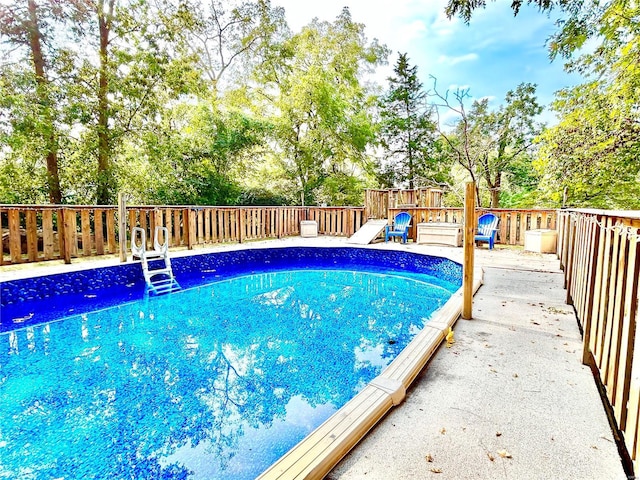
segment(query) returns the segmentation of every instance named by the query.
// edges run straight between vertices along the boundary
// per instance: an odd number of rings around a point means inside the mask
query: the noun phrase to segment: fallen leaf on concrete
[[[433,458],[431,454],[427,454],[425,457],[426,461],[430,463],[433,462]]]
[[[503,458],[512,458],[512,456],[508,451],[504,450],[501,450],[497,451],[498,455]]]
[[[432,468],[429,470],[433,473],[437,473],[436,474],[442,473],[442,470],[439,468]]]
[[[487,457],[488,455],[489,460],[493,462],[495,459],[495,457],[489,452],[487,452]]]
[[[513,376],[513,378],[518,378],[518,374],[516,373],[514,373]]]
[[[443,436],[446,432],[446,428],[443,427],[440,431],[440,432]]]
[[[496,437],[498,437],[502,436],[502,432],[498,431],[496,433]]]

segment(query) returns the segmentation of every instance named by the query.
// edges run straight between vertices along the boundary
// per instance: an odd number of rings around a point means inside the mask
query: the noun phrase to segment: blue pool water
[[[308,250],[284,249],[276,253],[239,253],[222,260],[191,257],[175,269],[185,291],[161,297],[141,296],[139,282],[133,278],[118,288],[106,285],[86,296],[80,291],[24,301],[25,291],[33,289],[33,283],[4,286],[15,302],[4,304],[0,345],[0,478],[126,478],[253,479],[330,416],[383,370],[459,286],[457,264],[443,263],[439,277],[432,267],[442,261],[383,254],[376,261],[374,253],[355,253],[349,248],[312,254]],[[32,315],[28,320],[12,321],[27,311]]]

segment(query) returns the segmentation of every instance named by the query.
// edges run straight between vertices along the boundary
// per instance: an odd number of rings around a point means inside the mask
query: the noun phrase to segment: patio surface
[[[455,329],[455,344],[450,348],[441,347],[408,391],[405,402],[391,411],[342,461],[326,478],[333,480],[369,479],[579,479],[584,480],[627,479],[590,368],[581,364],[581,338],[573,310],[565,304],[562,274],[556,256],[524,252],[518,249],[497,248],[490,251],[476,248],[475,264],[484,268],[484,284],[474,297],[473,320],[458,320]],[[453,258],[461,258],[462,249],[438,248],[409,244],[406,249],[428,253],[444,253]]]
[[[559,263],[555,256],[524,252],[520,249],[498,247],[490,252],[485,248],[476,249],[475,264],[484,268],[484,284],[474,298],[473,320],[458,320],[455,329],[455,344],[450,348],[441,347],[407,392],[406,400],[393,410],[325,477],[330,480],[453,479],[554,479],[608,480],[626,478],[596,385],[589,368],[581,364],[581,339],[573,309],[566,305]],[[294,237],[276,241],[256,242],[197,250],[193,253],[251,247],[309,245],[322,246],[350,246],[342,239],[329,237],[307,238]],[[116,258],[67,266],[58,263],[32,268],[5,268],[0,274],[1,280],[119,263]],[[373,248],[395,248],[447,256],[462,261],[462,249],[411,244],[377,244]],[[191,252],[176,252],[176,257]]]

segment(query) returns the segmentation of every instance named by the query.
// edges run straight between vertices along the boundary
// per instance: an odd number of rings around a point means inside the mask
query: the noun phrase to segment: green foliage
[[[481,114],[478,120],[479,124],[484,124],[488,138],[488,147],[480,157],[479,162],[482,173],[491,195],[491,208],[498,208],[500,204],[500,195],[503,189],[504,176],[508,174],[514,175],[523,172],[521,165],[522,160],[530,161],[528,154],[534,138],[542,128],[536,123],[535,119],[542,111],[542,107],[538,104],[535,94],[536,86],[528,83],[519,85],[516,90],[507,92],[504,105],[495,112]],[[525,181],[515,178],[516,183]],[[527,174],[526,180],[532,179]],[[519,161],[520,167],[514,164]]]
[[[587,2],[579,7],[574,1],[567,10],[568,18],[550,42],[552,55],[570,56],[590,38],[598,44],[588,53],[583,54],[569,64],[569,68],[588,76],[582,85],[559,92],[553,106],[558,115],[559,123],[545,132],[540,138],[540,156],[536,165],[543,179],[542,190],[545,198],[554,205],[608,208],[638,208],[640,204],[640,142],[640,115],[637,108],[640,101],[640,68],[637,60],[640,53],[640,6],[635,2],[616,0],[607,3]]]
[[[447,184],[451,188],[446,202],[457,203],[461,184],[470,177],[479,184],[478,203],[499,206],[573,205],[612,208],[639,208],[640,72],[640,6],[629,1],[527,0],[511,2],[515,14],[525,2],[545,11],[559,7],[565,15],[549,42],[550,55],[570,58],[568,68],[586,75],[586,84],[560,92],[553,106],[560,122],[539,136],[535,152],[530,142],[541,129],[534,120],[540,111],[533,85],[524,83],[508,93],[501,107],[491,110],[487,101],[477,101],[466,111],[467,91],[436,97],[436,106],[454,111],[460,119],[455,131],[436,130],[432,108],[405,53],[400,55],[382,98],[363,79],[389,56],[388,48],[366,38],[364,25],[354,22],[347,8],[332,22],[314,21],[295,34],[288,29],[282,8],[272,6],[268,0],[228,1],[129,0],[111,2],[15,2],[0,6],[0,34],[7,51],[0,64],[0,203],[114,203],[116,191],[125,191],[135,203],[236,204],[361,204],[364,188]],[[485,1],[450,0],[446,12],[469,20],[474,9],[485,7]],[[588,40],[595,48],[576,58],[571,58]],[[372,156],[378,146],[385,154],[381,163]]]
[[[364,35],[364,26],[353,22],[346,7],[334,23],[314,21],[299,33],[286,40],[273,49],[273,58],[257,72],[258,82],[262,85],[257,92],[263,100],[263,110],[269,113],[276,153],[289,180],[291,189],[298,193],[299,202],[305,204],[323,202],[330,188],[319,198],[320,188],[333,171],[341,172],[350,169],[355,165],[363,165],[366,159],[366,148],[374,139],[374,131],[370,115],[367,110],[368,94],[358,78],[368,68],[372,68],[386,58],[387,50],[374,42],[369,45]]]
[[[484,205],[488,196],[492,208],[498,208],[504,187],[511,178],[523,172],[522,162],[531,159],[528,154],[534,139],[541,127],[534,119],[542,112],[535,95],[535,85],[523,83],[514,90],[507,92],[504,103],[496,110],[490,110],[487,98],[474,101],[469,112],[465,110],[464,101],[467,95],[467,91],[457,91],[452,94],[456,103],[451,102],[447,96],[434,92],[440,102],[439,108],[451,110],[459,116],[454,132],[446,132],[440,129],[443,154],[466,170],[471,180],[477,183],[477,205]],[[512,183],[517,186],[526,180],[514,178]]]
[[[444,179],[443,170],[436,154],[436,127],[432,117],[432,107],[427,104],[427,95],[417,77],[417,66],[411,67],[406,53],[400,54],[394,69],[395,76],[388,78],[389,88],[380,103],[380,138],[386,157],[379,171],[379,177],[388,187],[406,185],[410,188],[441,183]]]
[[[122,163],[120,174],[122,185],[137,202],[161,204],[231,205],[239,203],[242,191],[233,173],[251,149],[262,142],[265,126],[237,112],[225,113],[204,102],[197,105],[182,104],[164,112],[164,121],[145,133],[143,146],[129,145]],[[175,125],[183,125],[182,129],[174,129]]]
[[[560,123],[544,132],[540,139],[540,155],[536,165],[543,178],[541,186],[545,197],[552,205],[607,208],[640,208],[640,143],[638,139],[640,134],[640,125],[637,112],[622,99],[613,96],[597,81],[560,92],[553,106],[561,118]]]
[[[481,8],[485,8],[486,4],[486,0],[448,0],[445,10],[448,17],[451,18],[457,15],[463,19],[466,23],[470,22],[474,10]],[[541,11],[551,11],[554,7],[563,8],[576,6],[577,8],[584,2],[582,0],[512,0],[511,7],[514,11],[514,15],[518,14],[523,4],[532,5],[537,5]]]
[[[369,185],[362,179],[362,175],[356,175],[343,172],[339,172],[331,175],[324,181],[318,192],[316,199],[318,203],[334,206],[353,206],[364,205],[364,191]]]

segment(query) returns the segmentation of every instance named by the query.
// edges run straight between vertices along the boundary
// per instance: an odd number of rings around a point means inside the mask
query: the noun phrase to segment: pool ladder
[[[142,269],[146,284],[147,292],[157,295],[169,293],[182,289],[174,277],[168,251],[168,245],[169,237],[167,228],[158,226],[154,232],[154,246],[153,250],[147,250],[146,245],[146,233],[144,229],[135,226],[132,230],[131,248],[134,260],[137,256],[141,261]],[[164,263],[158,268],[150,268],[149,261],[158,261]],[[163,243],[160,243],[159,237],[162,233]]]

